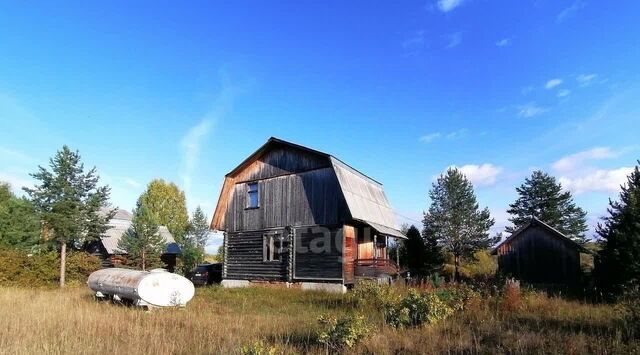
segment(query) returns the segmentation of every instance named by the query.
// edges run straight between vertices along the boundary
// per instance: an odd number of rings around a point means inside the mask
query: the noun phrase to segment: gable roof
[[[109,223],[109,228],[101,238],[101,242],[108,254],[126,254],[126,251],[118,249],[118,243],[122,237],[131,226],[132,214],[125,210],[121,210],[119,209]],[[171,254],[180,254],[181,252],[179,247],[175,241],[172,235],[165,226],[159,226],[158,232],[163,238],[166,244],[167,244],[166,253]]]
[[[339,159],[329,154],[277,138],[271,137],[268,141],[225,176],[225,181],[212,219],[211,226],[213,230],[222,223],[223,209],[227,207],[221,205],[221,201],[226,201],[225,194],[230,194],[231,190],[229,185],[231,177],[235,175],[269,150],[277,146],[284,146],[300,150],[327,159],[335,173],[352,219],[368,224],[381,234],[399,238],[407,238],[396,227],[395,216],[384,192],[382,184],[345,163]]]
[[[498,249],[503,245],[509,243],[527,229],[534,226],[540,226],[550,232],[550,234],[571,246],[572,247],[579,250],[581,252],[591,254],[592,252],[573,240],[562,233],[555,228],[549,225],[536,217],[532,217],[531,220],[513,232],[510,236],[500,243],[492,250],[491,254],[496,254]]]

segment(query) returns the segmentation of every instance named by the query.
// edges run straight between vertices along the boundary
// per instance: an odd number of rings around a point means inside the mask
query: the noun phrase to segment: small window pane
[[[258,183],[249,183],[248,186],[248,203],[247,207],[250,208],[255,208],[259,207],[259,200]]]

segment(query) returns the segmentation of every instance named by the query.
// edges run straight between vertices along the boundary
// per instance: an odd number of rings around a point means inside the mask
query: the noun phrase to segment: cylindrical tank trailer
[[[158,307],[177,306],[185,306],[187,302],[191,300],[195,292],[194,286],[191,281],[179,275],[160,269],[149,271],[134,270],[119,268],[108,268],[93,272],[89,277],[87,283],[90,289],[94,291],[99,298],[110,298],[117,301],[124,300],[129,301],[138,306]]]

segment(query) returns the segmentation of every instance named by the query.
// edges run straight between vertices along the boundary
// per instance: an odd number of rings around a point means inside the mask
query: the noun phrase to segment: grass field
[[[338,315],[353,312],[357,307],[350,296],[271,288],[225,289],[215,287],[197,290],[196,296],[185,309],[164,309],[148,312],[104,302],[96,302],[86,288],[43,289],[0,288],[0,314],[4,318],[0,330],[0,352],[8,354],[75,354],[79,353],[128,354],[227,354],[240,353],[242,348],[261,341],[265,348],[272,348],[278,353],[325,353],[324,348],[317,343],[318,317],[325,314]],[[439,324],[410,329],[396,330],[384,325],[379,309],[360,310],[376,328],[365,340],[347,352],[367,354],[482,353],[488,354],[511,353],[621,354],[640,353],[640,342],[625,337],[625,325],[620,321],[617,308],[611,305],[593,305],[553,298],[538,294],[523,296],[521,307],[514,311],[506,311],[490,298],[484,298]]]

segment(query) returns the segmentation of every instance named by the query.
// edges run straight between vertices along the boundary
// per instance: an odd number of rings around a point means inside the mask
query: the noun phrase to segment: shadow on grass
[[[591,336],[605,336],[607,337],[614,336],[622,330],[612,325],[606,325],[581,322],[573,320],[539,319],[523,316],[516,316],[511,324],[514,328],[536,332],[542,332],[567,335],[584,334]]]

